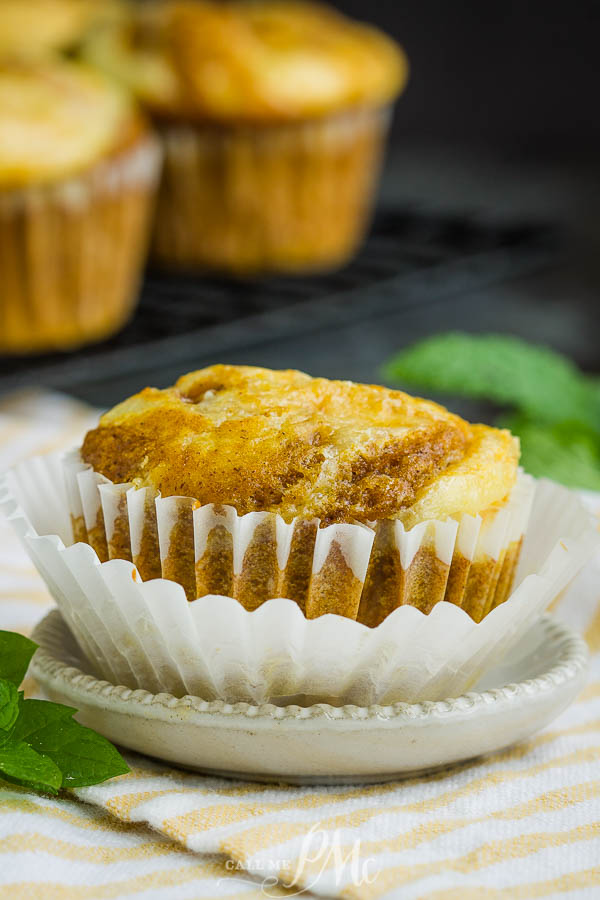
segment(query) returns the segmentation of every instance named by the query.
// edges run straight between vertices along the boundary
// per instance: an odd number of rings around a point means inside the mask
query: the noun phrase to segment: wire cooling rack
[[[144,278],[138,310],[129,325],[115,338],[78,351],[23,358],[0,356],[0,391],[28,385],[42,385],[86,395],[86,385],[94,384],[96,394],[104,379],[113,383],[118,376],[161,385],[161,371],[177,366],[181,373],[224,353],[237,353],[258,344],[334,328],[341,322],[359,322],[450,297],[542,267],[555,255],[560,243],[555,228],[533,223],[489,223],[466,216],[422,215],[401,210],[389,210],[376,216],[369,238],[356,258],[346,267],[334,273],[304,277],[277,277],[255,280],[231,280],[192,273],[161,272],[149,269]],[[108,390],[106,402],[113,402]]]

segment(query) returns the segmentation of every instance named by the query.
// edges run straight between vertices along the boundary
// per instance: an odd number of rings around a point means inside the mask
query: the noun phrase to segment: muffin
[[[0,508],[15,528],[85,657],[85,670],[113,684],[162,694],[186,695],[233,704],[386,704],[460,697],[515,646],[598,548],[598,533],[576,495],[558,484],[529,477],[518,470],[518,443],[508,432],[469,424],[435,404],[386,389],[247,367],[215,366],[187,375],[167,390],[146,389],[105,414],[78,451],[26,459],[0,478]],[[257,709],[233,706],[225,712],[255,716]]]
[[[161,154],[156,141],[127,95],[99,73],[73,61],[43,60],[0,64],[0,281],[3,285],[0,306],[0,352],[23,353],[67,349],[108,336],[123,325],[132,312],[145,253]]]
[[[0,0],[0,59],[37,59],[76,48],[88,30],[119,14],[119,4],[110,0]]]
[[[293,599],[309,619],[333,612],[375,627],[401,604],[411,604],[427,614],[441,599],[463,607],[476,622],[509,596],[531,495],[518,480],[518,441],[508,431],[470,424],[436,404],[387,388],[313,378],[300,372],[218,365],[186,375],[166,390],[147,388],[103,415],[98,426],[87,434],[70,477],[80,501],[72,507],[75,538],[91,543],[101,559],[132,559],[143,579],[163,576],[182,584],[190,601],[209,593],[235,597],[249,611],[275,596]]]
[[[234,2],[179,2],[147,4],[131,10],[127,21],[96,30],[85,45],[86,58],[124,82],[140,98],[161,131],[165,150],[165,168],[159,197],[153,246],[155,256],[166,264],[211,268],[239,274],[326,269],[341,265],[353,254],[363,235],[369,216],[392,102],[405,85],[407,63],[399,46],[378,31],[350,20],[327,7],[301,2],[241,0]]]

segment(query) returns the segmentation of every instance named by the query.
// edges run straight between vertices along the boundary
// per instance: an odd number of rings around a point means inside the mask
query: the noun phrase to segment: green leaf
[[[15,741],[25,741],[31,744],[31,739],[40,731],[64,719],[70,719],[77,710],[73,708],[52,702],[33,699],[28,699],[21,702],[18,719],[12,732],[11,739]]]
[[[0,776],[6,780],[38,790],[56,793],[60,787],[77,787],[95,784],[130,771],[123,758],[107,739],[76,722],[72,717],[76,709],[59,704],[37,700],[24,700],[18,689],[37,645],[19,634],[0,631]]]
[[[39,754],[24,742],[11,742],[0,747],[0,773],[6,780],[35,789],[56,794],[61,786],[63,777],[60,769],[52,760]]]
[[[521,463],[528,472],[538,477],[547,477],[570,487],[600,491],[600,441],[594,432],[576,424],[562,423],[550,427],[533,422],[522,415],[503,420],[502,424],[520,437],[521,446]]]
[[[92,730],[81,725],[68,716],[62,715],[56,710],[47,715],[47,723],[43,725],[43,719],[46,713],[39,708],[26,713],[27,718],[22,733],[27,735],[27,741],[33,749],[53,760],[62,772],[64,787],[77,787],[95,784],[128,772],[129,768],[121,756],[109,741]],[[15,728],[15,733],[21,733],[21,725],[19,720]],[[38,701],[41,706],[56,705]],[[26,707],[35,701],[27,701],[22,705]]]
[[[30,661],[37,647],[34,642],[22,635],[14,632],[0,631],[0,678],[8,680],[18,687],[24,679]]]
[[[19,710],[19,695],[17,686],[10,681],[0,679],[0,731],[9,732],[18,716]]]
[[[568,421],[577,421],[600,434],[600,390],[595,382],[582,374],[569,359],[547,348],[530,344],[513,337],[501,335],[471,335],[460,333],[449,333],[431,337],[401,352],[387,364],[384,371],[387,378],[435,391],[491,400],[503,405],[513,406],[533,419],[552,424]]]

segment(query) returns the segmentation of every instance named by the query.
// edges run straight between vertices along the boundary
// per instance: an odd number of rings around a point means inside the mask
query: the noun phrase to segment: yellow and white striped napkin
[[[554,613],[585,634],[593,654],[590,682],[576,703],[548,728],[528,742],[497,755],[448,772],[386,785],[307,788],[234,782],[185,773],[130,754],[131,774],[51,800],[0,782],[0,897],[87,900],[106,898],[169,900],[221,897],[274,897],[304,893],[332,897],[467,900],[478,898],[600,897],[600,558],[593,562],[559,603]],[[0,470],[28,455],[75,444],[96,415],[73,401],[53,395],[24,394],[0,403]],[[0,628],[29,632],[52,602],[7,525],[0,523]]]

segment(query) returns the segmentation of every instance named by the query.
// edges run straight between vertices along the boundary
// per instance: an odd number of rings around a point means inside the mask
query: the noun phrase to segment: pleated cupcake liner
[[[161,151],[154,135],[143,133],[129,146],[78,175],[53,183],[0,191],[0,279],[2,283],[2,303],[0,311],[0,349],[6,352],[24,353],[49,349],[63,349],[104,337],[120,328],[133,312],[148,242],[155,194],[159,176]]]
[[[90,543],[102,563],[112,558],[133,561],[143,581],[161,576],[181,584],[189,601],[210,593],[234,597],[249,611],[278,596],[294,600],[309,619],[333,612],[374,627],[399,605],[410,604],[427,613],[442,599],[462,607],[477,621],[506,599],[511,587],[534,492],[534,480],[521,473],[506,505],[481,515],[422,522],[407,532],[401,522],[385,520],[368,524],[336,524],[321,528],[319,520],[297,518],[288,524],[276,513],[258,512],[240,515],[230,506],[203,505],[190,497],[162,497],[148,488],[137,489],[130,484],[114,484],[82,462],[78,450],[64,457],[63,470],[75,539]]]
[[[362,239],[370,217],[391,110],[365,107],[314,120],[277,124],[234,124],[228,125],[159,123],[158,129],[163,141],[165,161],[154,231],[153,254],[161,262],[176,266],[194,266],[236,273],[322,269],[340,265],[350,257]]]
[[[163,576],[144,581],[135,560],[144,558],[143,547],[158,535],[161,572],[173,573],[172,543],[179,535],[181,498],[148,498],[146,491],[110,485],[72,456],[47,456],[25,461],[0,481],[0,505],[16,529],[96,675],[133,688],[235,702],[368,704],[441,699],[464,692],[511,648],[573,578],[598,546],[599,538],[577,496],[555,483],[521,478],[515,492],[534,497],[512,594],[477,623],[457,604],[440,599],[428,613],[408,604],[399,606],[374,628],[337,613],[308,618],[298,601],[277,596],[247,610],[235,597],[210,593],[190,602],[182,585]],[[265,582],[263,563],[276,557],[279,573],[289,570],[295,528],[267,514],[238,515],[223,508],[192,506],[193,546],[184,553],[204,560],[217,522],[220,536],[235,534],[232,569],[218,576],[244,585]],[[508,521],[501,541],[496,516],[483,526],[484,538],[473,538],[477,526],[464,517],[460,522],[424,523],[421,533],[432,537],[447,563],[454,557],[449,548],[458,546],[463,554],[478,545],[510,547],[526,516],[524,499],[513,495],[502,516]],[[339,551],[352,577],[365,582],[378,529],[348,525],[320,529],[311,563],[321,584],[330,563],[335,577]],[[122,552],[119,534],[125,534],[125,517],[128,522],[131,560],[121,557],[102,562],[90,543],[74,543],[73,524],[104,531],[107,550]],[[416,534],[396,529],[402,539],[400,561],[411,564],[423,543]],[[92,480],[101,499],[92,511]],[[256,532],[265,526],[270,539],[257,541]],[[79,505],[73,510],[74,481],[78,486]],[[155,519],[147,513],[154,505]],[[273,527],[278,540],[273,548]],[[508,511],[512,503],[519,514]]]

